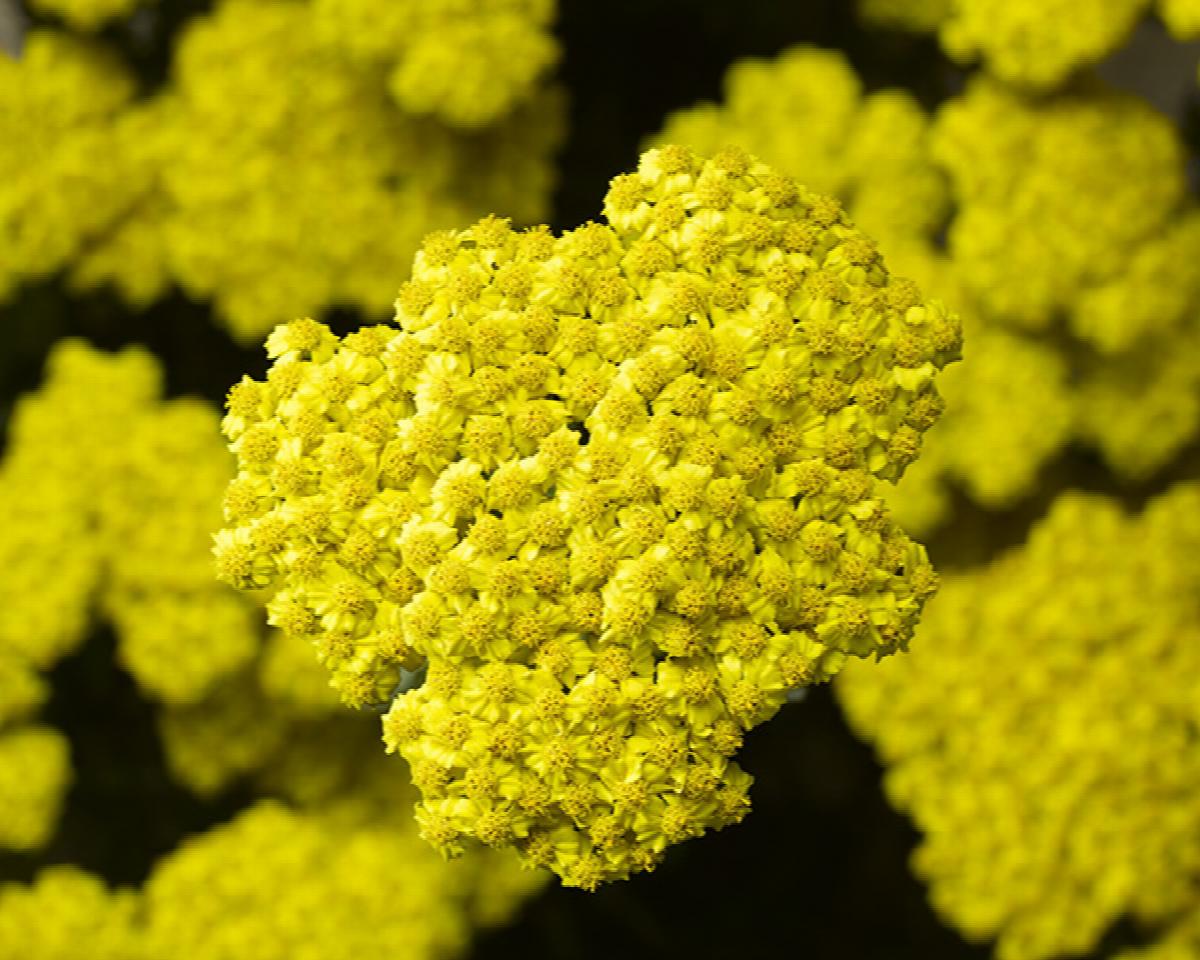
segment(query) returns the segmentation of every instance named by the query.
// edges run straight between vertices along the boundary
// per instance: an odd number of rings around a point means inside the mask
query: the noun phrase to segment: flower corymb
[[[879,485],[902,475],[941,409],[934,376],[960,350],[959,320],[908,281],[888,276],[876,246],[847,221],[840,207],[731,147],[704,161],[687,149],[669,146],[644,154],[637,172],[613,179],[604,218],[557,237],[544,227],[517,233],[501,218],[428,237],[397,300],[396,326],[367,327],[340,339],[312,319],[279,327],[267,342],[274,363],[264,383],[246,379],[231,390],[225,428],[241,465],[226,502],[229,526],[216,537],[221,576],[245,589],[269,591],[272,623],[311,640],[346,703],[385,709],[384,740],[407,759],[422,797],[416,814],[427,839],[451,855],[474,843],[516,847],[525,859],[585,888],[655,866],[668,845],[742,819],[750,777],[733,762],[744,732],[774,715],[792,689],[832,677],[847,657],[883,656],[904,647],[937,580],[923,551],[890,520]]]

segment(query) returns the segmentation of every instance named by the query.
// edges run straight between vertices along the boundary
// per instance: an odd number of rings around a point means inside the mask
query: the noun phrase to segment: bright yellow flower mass
[[[936,578],[923,553],[889,518],[879,490],[918,457],[923,433],[942,411],[934,376],[960,350],[960,324],[936,301],[923,301],[914,283],[889,276],[875,245],[848,223],[837,201],[814,194],[734,148],[703,161],[688,149],[670,146],[644,154],[637,172],[614,178],[601,222],[555,237],[543,227],[517,233],[496,217],[427,238],[398,297],[396,327],[368,327],[339,340],[320,324],[304,319],[276,329],[266,344],[275,362],[264,383],[245,379],[230,392],[225,427],[240,464],[237,504],[215,546],[218,570],[232,584],[271,591],[270,620],[287,632],[308,637],[349,705],[389,704],[383,738],[412,765],[423,835],[451,855],[475,843],[508,847],[584,889],[654,866],[669,845],[744,817],[750,778],[732,760],[746,731],[775,714],[791,689],[830,678],[848,657],[880,657],[904,648]]]
[[[1091,952],[1109,925],[1128,915],[1155,929],[1195,901],[1194,880],[1200,873],[1200,753],[1196,748],[1200,667],[1200,574],[1194,561],[1200,542],[1200,487],[1189,483],[1154,499],[1141,516],[1129,516],[1113,500],[1079,494],[1063,495],[1025,543],[984,569],[947,578],[940,595],[930,605],[910,653],[869,669],[847,669],[837,687],[853,725],[874,744],[887,770],[885,784],[891,803],[910,814],[924,836],[912,862],[939,913],[971,939],[996,939],[998,960],[1036,960]]]

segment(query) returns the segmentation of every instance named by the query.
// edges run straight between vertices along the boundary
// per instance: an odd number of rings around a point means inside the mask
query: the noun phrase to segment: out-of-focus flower
[[[1025,544],[981,571],[950,577],[926,614],[911,652],[872,669],[847,669],[836,688],[855,728],[875,745],[887,769],[885,784],[892,803],[910,814],[925,836],[913,862],[939,912],[972,939],[996,939],[1000,960],[1031,960],[1090,952],[1109,925],[1128,913],[1150,924],[1162,922],[1191,902],[1200,864],[1200,829],[1197,679],[1200,675],[1200,574],[1193,560],[1200,543],[1200,485],[1183,485],[1154,500],[1141,517],[1129,517],[1111,500],[1078,494],[1063,496]]]
[[[374,771],[342,799],[297,811],[273,801],[261,801],[230,823],[191,840],[156,866],[144,891],[145,950],[148,956],[214,960],[251,954],[264,960],[311,956],[329,960],[354,960],[378,951],[380,944],[390,944],[416,960],[453,957],[463,952],[473,926],[503,922],[528,895],[543,884],[546,876],[521,870],[515,855],[480,852],[450,865],[417,836],[403,795],[412,789],[390,771]]]
[[[23,144],[0,159],[0,236],[7,254],[0,268],[0,297],[25,280],[67,269],[77,290],[111,284],[132,307],[146,307],[176,281],[193,297],[212,300],[235,336],[252,341],[297,310],[315,314],[343,304],[383,317],[394,298],[395,263],[409,260],[425,233],[497,210],[525,223],[545,218],[554,176],[551,158],[562,136],[565,114],[562,94],[543,80],[557,49],[547,30],[554,4],[543,0],[508,0],[480,20],[454,0],[361,3],[352,17],[297,0],[222,0],[213,11],[189,22],[179,40],[168,85],[153,98],[132,104],[133,79],[97,46],[57,33],[34,33],[18,60],[0,54],[0,139]],[[340,28],[366,19],[373,25],[363,31]]]
[[[1079,68],[1099,61],[1122,45],[1149,5],[1149,0],[954,0],[949,17],[941,26],[941,43],[948,54],[964,64],[981,57],[991,72],[1009,83],[1035,90],[1053,89],[1061,85]]]
[[[73,866],[53,866],[42,870],[31,885],[11,883],[0,886],[0,960],[73,960],[84,955],[91,960],[141,960],[144,956],[136,932],[137,896],[128,890],[110,891],[102,880]]]
[[[168,270],[192,296],[212,299],[235,336],[251,341],[296,310],[317,313],[339,303],[382,315],[394,297],[395,264],[409,259],[425,232],[499,208],[520,220],[537,220],[545,214],[552,178],[550,159],[561,135],[563,110],[557,91],[540,87],[505,119],[470,133],[401,110],[390,98],[379,67],[358,62],[316,26],[312,8],[291,0],[224,0],[214,12],[189,24],[179,43],[171,82],[161,97],[124,120],[117,131],[132,178],[143,183],[139,199],[74,274],[75,283],[87,286],[111,279],[136,303],[158,294]]]
[[[1064,95],[1043,101],[1028,101],[983,77],[940,110],[932,137],[932,154],[951,177],[958,210],[950,229],[949,245],[957,273],[989,317],[1032,329],[1046,329],[1087,290],[1128,273],[1147,240],[1195,245],[1194,228],[1165,241],[1185,197],[1184,149],[1171,122],[1137,97],[1101,90]],[[1076,327],[1081,336],[1097,332],[1091,323]],[[1152,264],[1142,269],[1152,279],[1158,266]],[[1101,343],[1109,342],[1110,334],[1101,334]]]
[[[451,124],[468,128],[494,123],[531,96],[538,82],[558,58],[558,47],[551,31],[557,0],[314,0],[316,28],[362,63],[388,68],[387,89],[404,111],[416,115],[433,115]]]
[[[116,60],[88,41],[53,32],[36,31],[26,37],[21,55],[15,58],[0,49],[0,143],[11,145],[0,152],[0,271],[0,300],[20,282],[53,274],[78,255],[84,244],[109,224],[128,204],[132,189],[119,163],[97,162],[97,158],[111,158],[115,152],[113,119],[135,92],[132,79]]]
[[[145,689],[166,702],[189,702],[200,698],[215,681],[253,659],[262,629],[250,603],[212,580],[209,535],[232,472],[214,411],[196,400],[160,400],[160,371],[154,358],[138,348],[110,356],[79,341],[64,341],[52,353],[45,385],[19,403],[0,470],[0,502],[10,520],[0,544],[0,559],[10,571],[0,588],[0,651],[44,669],[79,644],[97,607],[114,623],[119,637],[118,656]]]
[[[1193,40],[1200,36],[1200,3],[1195,0],[1158,0],[1157,12],[1174,35],[1182,40]]]
[[[858,0],[859,14],[867,22],[880,27],[939,34],[941,46],[950,57],[965,65],[981,60],[990,73],[1009,84],[1033,92],[1042,93],[1063,87],[1082,69],[1102,61],[1124,44],[1137,24],[1152,8],[1153,0]],[[1200,8],[1194,0],[1157,0],[1157,12],[1180,39],[1188,39],[1200,32]]]
[[[217,569],[235,586],[272,590],[271,622],[310,639],[348,704],[392,703],[383,736],[412,765],[423,835],[448,854],[474,843],[509,846],[582,888],[654,866],[667,846],[743,817],[749,778],[732,761],[744,731],[773,716],[791,688],[827,679],[848,656],[881,656],[903,647],[936,580],[923,552],[890,521],[878,495],[879,479],[900,477],[941,408],[933,377],[960,349],[958,319],[885,271],[876,246],[848,225],[836,201],[810,192],[735,148],[702,162],[687,148],[667,147],[646,153],[637,172],[614,178],[604,210],[609,225],[589,224],[558,239],[543,228],[518,233],[496,217],[427,238],[397,301],[397,327],[368,327],[340,341],[312,319],[279,327],[267,341],[275,363],[265,383],[245,380],[230,392],[225,427],[241,467],[236,484],[260,497],[216,536]]]

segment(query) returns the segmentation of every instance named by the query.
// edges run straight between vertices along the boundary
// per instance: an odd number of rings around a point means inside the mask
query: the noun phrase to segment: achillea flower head
[[[981,60],[988,72],[1010,85],[1034,93],[1043,93],[1066,86],[1081,70],[1106,59],[1126,42],[1137,23],[1153,9],[1178,39],[1194,39],[1200,32],[1200,5],[1191,0],[1022,0],[857,0],[862,20],[880,27],[939,34],[941,46],[950,57],[965,65]]]
[[[1030,329],[1046,330],[1083,292],[1129,272],[1131,256],[1150,240],[1170,232],[1185,200],[1185,152],[1172,122],[1137,97],[1101,89],[1063,95],[1043,101],[1026,100],[986,78],[977,78],[960,97],[942,107],[933,130],[932,152],[952,179],[958,210],[949,232],[950,251],[960,277],[988,317]],[[1096,325],[1083,322],[1076,331],[1088,336]],[[1175,241],[1191,243],[1191,230]],[[1103,345],[1112,334],[1099,334]]]
[[[144,688],[161,700],[178,703],[198,701],[219,679],[248,663],[258,650],[262,626],[250,603],[212,580],[210,532],[231,476],[232,461],[222,441],[216,411],[194,399],[161,400],[161,370],[148,352],[134,348],[112,356],[75,340],[65,340],[52,351],[43,387],[19,401],[0,468],[0,503],[11,520],[0,543],[0,559],[9,571],[0,587],[0,655],[10,655],[44,670],[77,646],[98,610],[115,625],[118,636],[118,657]]]
[[[1069,365],[1053,345],[1003,331],[990,324],[959,276],[956,263],[935,247],[936,238],[951,215],[950,181],[931,151],[931,120],[911,96],[902,90],[879,90],[863,97],[858,77],[841,52],[797,46],[771,61],[749,60],[734,65],[726,75],[726,101],[719,106],[703,105],[674,113],[655,140],[674,140],[705,151],[730,142],[742,143],[789,175],[837,193],[859,227],[883,240],[890,265],[960,309],[969,331],[965,362],[952,368],[938,385],[946,398],[947,414],[928,433],[920,460],[887,497],[903,527],[917,533],[933,529],[947,516],[950,483],[963,487],[973,500],[990,507],[1006,506],[1029,491],[1042,465],[1062,448],[1073,432],[1075,400],[1068,385]],[[1122,303],[1141,287],[1131,281],[1120,288]],[[1102,303],[1107,320],[1116,304]],[[802,139],[791,135],[797,128],[806,131]]]
[[[388,92],[407,113],[434,116],[457,127],[474,128],[495,122],[531,96],[540,80],[558,58],[558,47],[550,29],[557,4],[554,0],[314,0],[315,28],[362,63],[388,68]]]
[[[158,863],[143,892],[144,944],[148,956],[211,960],[244,955],[246,944],[255,944],[255,956],[282,958],[303,955],[342,960],[372,955],[383,944],[397,945],[405,957],[429,960],[459,955],[468,943],[472,922],[504,919],[541,881],[521,872],[514,856],[475,855],[458,867],[449,865],[394,817],[368,824],[333,809],[295,811],[273,801],[260,801],[233,821],[192,840]],[[399,785],[390,783],[393,801]]]
[[[43,868],[30,885],[10,883],[0,886],[0,960],[73,960],[83,953],[91,960],[135,960],[143,956],[136,928],[137,897],[132,891],[110,891],[102,880],[75,867],[63,865]]]
[[[159,713],[158,727],[168,768],[173,778],[197,796],[210,797],[266,765],[283,744],[290,731],[290,713],[278,704],[262,696],[251,672],[247,672],[234,677],[226,678],[203,700],[195,703],[167,707]]]
[[[1006,82],[1033,90],[1046,91],[1063,85],[1078,68],[1098,62],[1122,45],[1149,5],[1149,0],[955,0],[949,17],[941,27],[940,36],[944,51],[963,64],[983,58],[990,72]]]
[[[225,427],[241,468],[236,483],[263,492],[255,511],[233,518],[216,539],[217,565],[235,586],[272,591],[271,622],[311,640],[347,704],[388,704],[384,741],[408,760],[423,797],[417,813],[425,837],[451,855],[475,843],[517,847],[525,858],[584,888],[653,867],[669,845],[743,818],[749,777],[731,760],[745,731],[775,714],[790,689],[832,677],[847,657],[883,656],[903,647],[936,580],[922,550],[889,520],[877,489],[915,459],[937,398],[933,378],[960,350],[958,319],[885,270],[875,246],[849,224],[839,206],[732,147],[703,162],[687,148],[668,146],[645,154],[637,172],[614,178],[600,222],[554,237],[544,227],[518,233],[499,218],[428,237],[397,300],[397,327],[367,327],[340,340],[311,319],[278,327],[266,344],[275,362],[265,382],[244,380],[231,391]],[[283,542],[261,538],[263,528],[287,530]]]
[[[131,169],[152,171],[134,207],[74,278],[82,285],[111,279],[136,300],[152,294],[164,268],[194,297],[214,299],[220,315],[238,339],[253,340],[298,309],[315,314],[342,303],[383,317],[394,297],[393,264],[409,259],[428,230],[470,220],[499,205],[530,222],[543,218],[553,180],[551,156],[562,134],[563,104],[557,91],[540,85],[501,121],[467,132],[403,110],[390,98],[380,67],[362,62],[316,26],[318,11],[296,0],[222,0],[211,13],[192,20],[181,37],[166,91],[118,130]],[[136,260],[143,273],[134,273],[122,253],[164,250],[167,262]]]
[[[1200,485],[1181,485],[1154,500],[1141,516],[1127,516],[1113,500],[1080,494],[1063,495],[1024,545],[982,570],[948,578],[935,602],[930,604],[910,653],[869,669],[847,669],[836,688],[855,728],[875,745],[887,769],[885,786],[892,803],[912,816],[924,837],[912,861],[938,911],[972,940],[996,938],[999,960],[1031,960],[1089,953],[1111,923],[1127,915],[1156,926],[1194,902],[1194,883],[1200,872],[1200,810],[1194,787],[1200,775],[1195,679],[1200,671],[1200,577],[1193,559],[1200,542]]]
[[[1187,322],[1165,335],[1147,339],[1138,349],[1099,360],[1092,357],[1082,368],[1076,398],[1077,433],[1102,452],[1108,464],[1121,476],[1134,479],[1145,478],[1169,463],[1200,430],[1200,315],[1193,306]]]
[[[18,59],[0,50],[0,142],[21,146],[0,152],[0,246],[5,251],[0,267],[0,300],[22,281],[49,276],[64,266],[127,206],[132,189],[121,163],[96,163],[96,157],[112,157],[115,151],[113,119],[135,93],[132,78],[115,59],[90,42],[51,31],[30,32]]]

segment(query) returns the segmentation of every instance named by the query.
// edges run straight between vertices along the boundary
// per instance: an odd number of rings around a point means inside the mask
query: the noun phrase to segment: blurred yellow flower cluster
[[[542,81],[557,52],[547,30],[554,4],[513,0],[493,12],[502,35],[478,34],[482,20],[463,17],[463,1],[358,2],[353,22],[386,25],[362,31],[314,0],[222,0],[213,11],[190,21],[179,40],[168,84],[152,97],[133,103],[133,80],[97,43],[36,31],[18,60],[0,54],[0,140],[28,145],[0,159],[0,213],[0,235],[14,251],[0,267],[0,296],[21,282],[69,267],[76,287],[112,284],[134,307],[146,307],[176,281],[194,298],[211,299],[236,338],[253,340],[287,317],[346,304],[382,317],[394,296],[394,264],[410,259],[424,233],[499,209],[522,222],[543,219],[553,181],[551,157],[562,135],[564,109],[560,93]],[[387,60],[403,52],[389,85]]]
[[[80,341],[66,340],[55,346],[44,387],[22,399],[12,421],[6,455],[0,467],[0,502],[10,520],[0,544],[0,561],[13,572],[0,587],[0,646],[43,670],[78,644],[98,608],[118,629],[120,661],[147,691],[167,702],[189,702],[200,698],[215,681],[252,659],[259,643],[258,616],[241,597],[214,581],[205,548],[233,465],[222,445],[215,411],[195,399],[161,400],[160,367],[149,353],[135,347],[111,356]]]
[[[911,815],[924,835],[912,863],[929,885],[933,906],[972,939],[996,937],[999,960],[1034,960],[1089,952],[1112,923],[1126,914],[1155,925],[1191,903],[1200,871],[1200,751],[1200,571],[1194,561],[1200,542],[1200,485],[1181,485],[1154,500],[1141,516],[1129,516],[1111,499],[1074,493],[1064,494],[1024,545],[980,570],[947,577],[940,595],[929,605],[912,652],[871,669],[846,669],[837,688],[853,726],[875,744],[887,768],[885,786],[892,803]]]
[[[0,959],[14,960],[75,960],[84,954],[91,960],[142,960],[143,955],[137,948],[135,936],[135,917],[139,906],[136,896],[129,891],[110,891],[102,880],[74,866],[63,865],[45,868],[30,885],[6,884],[0,887]]]
[[[1102,60],[1123,45],[1139,21],[1152,10],[1160,16],[1174,35],[1185,40],[1200,36],[1200,4],[1193,0],[859,0],[860,13],[866,21],[883,27],[938,33],[943,50],[953,59],[965,65],[981,59],[992,74],[1009,84],[1035,92],[1055,89],[1068,82],[1077,71]]]
[[[962,311],[970,335],[965,364],[947,372],[943,387],[950,413],[930,434],[926,452],[891,500],[902,523],[924,531],[946,518],[948,479],[985,507],[1004,507],[1032,490],[1040,468],[1073,439],[1097,446],[1117,472],[1136,479],[1165,465],[1200,427],[1200,221],[1186,190],[1186,154],[1174,125],[1138,98],[1092,86],[1034,101],[980,76],[930,118],[904,90],[880,90],[864,96],[854,71],[840,53],[798,46],[773,61],[750,60],[733,65],[726,77],[726,101],[673,114],[656,140],[680,141],[708,151],[728,142],[743,143],[789,174],[836,192],[860,227],[884,241],[891,263]]]
[[[12,726],[30,717],[46,696],[39,675],[80,644],[98,610],[112,622],[119,635],[119,659],[149,693],[171,703],[197,700],[219,679],[253,657],[259,643],[259,617],[241,597],[213,581],[206,543],[233,465],[222,445],[215,412],[194,401],[160,401],[159,365],[144,351],[131,349],[115,356],[96,351],[79,341],[63,341],[55,348],[42,389],[21,399],[9,425],[7,449],[0,465],[0,507],[7,519],[0,543],[0,561],[8,571],[0,591],[0,727],[14,727],[0,734],[0,846],[33,850],[48,841],[70,778],[69,747],[59,732],[41,726]]]
[[[0,960],[71,960],[85,954],[91,960],[229,960],[251,956],[264,960],[311,957],[323,960],[356,960],[386,944],[412,960],[444,960],[464,953],[473,928],[503,922],[521,901],[544,882],[544,876],[522,870],[513,854],[480,853],[450,865],[417,836],[403,800],[406,784],[386,771],[368,770],[348,794],[332,794],[313,806],[289,807],[276,800],[260,800],[229,823],[188,840],[157,863],[142,889],[109,891],[101,880],[71,866],[45,868],[33,883],[0,885]]]
[[[682,147],[647,152],[637,172],[613,179],[602,224],[592,223],[557,238],[543,227],[518,233],[497,217],[427,238],[397,299],[397,327],[366,327],[340,341],[312,319],[280,326],[267,341],[274,364],[265,383],[245,379],[230,392],[225,427],[241,468],[225,500],[230,526],[217,535],[217,566],[226,581],[247,589],[272,589],[271,622],[311,640],[349,705],[394,702],[384,722],[385,741],[412,763],[424,836],[450,854],[473,841],[500,847],[515,843],[525,858],[584,888],[654,866],[668,845],[743,817],[749,778],[732,761],[744,731],[773,716],[791,689],[829,678],[848,656],[882,656],[904,647],[936,579],[921,549],[892,524],[878,495],[879,479],[900,477],[942,408],[933,377],[960,348],[959,322],[936,302],[923,303],[914,283],[889,277],[874,244],[847,225],[840,207],[732,148],[704,162]]]
[[[363,63],[387,67],[387,88],[397,103],[409,114],[435,116],[460,127],[476,127],[494,122],[530,96],[537,83],[558,58],[557,44],[550,31],[557,5],[556,0],[314,0],[317,29]]]
[[[138,187],[128,182],[121,163],[96,163],[97,157],[114,158],[118,152],[115,121],[134,95],[134,81],[117,60],[86,41],[58,33],[34,33],[27,39],[22,57],[16,61],[0,49],[0,142],[10,146],[0,152],[0,268],[0,299],[7,297],[21,280],[55,272],[78,256],[85,242],[105,228],[125,207]]]

